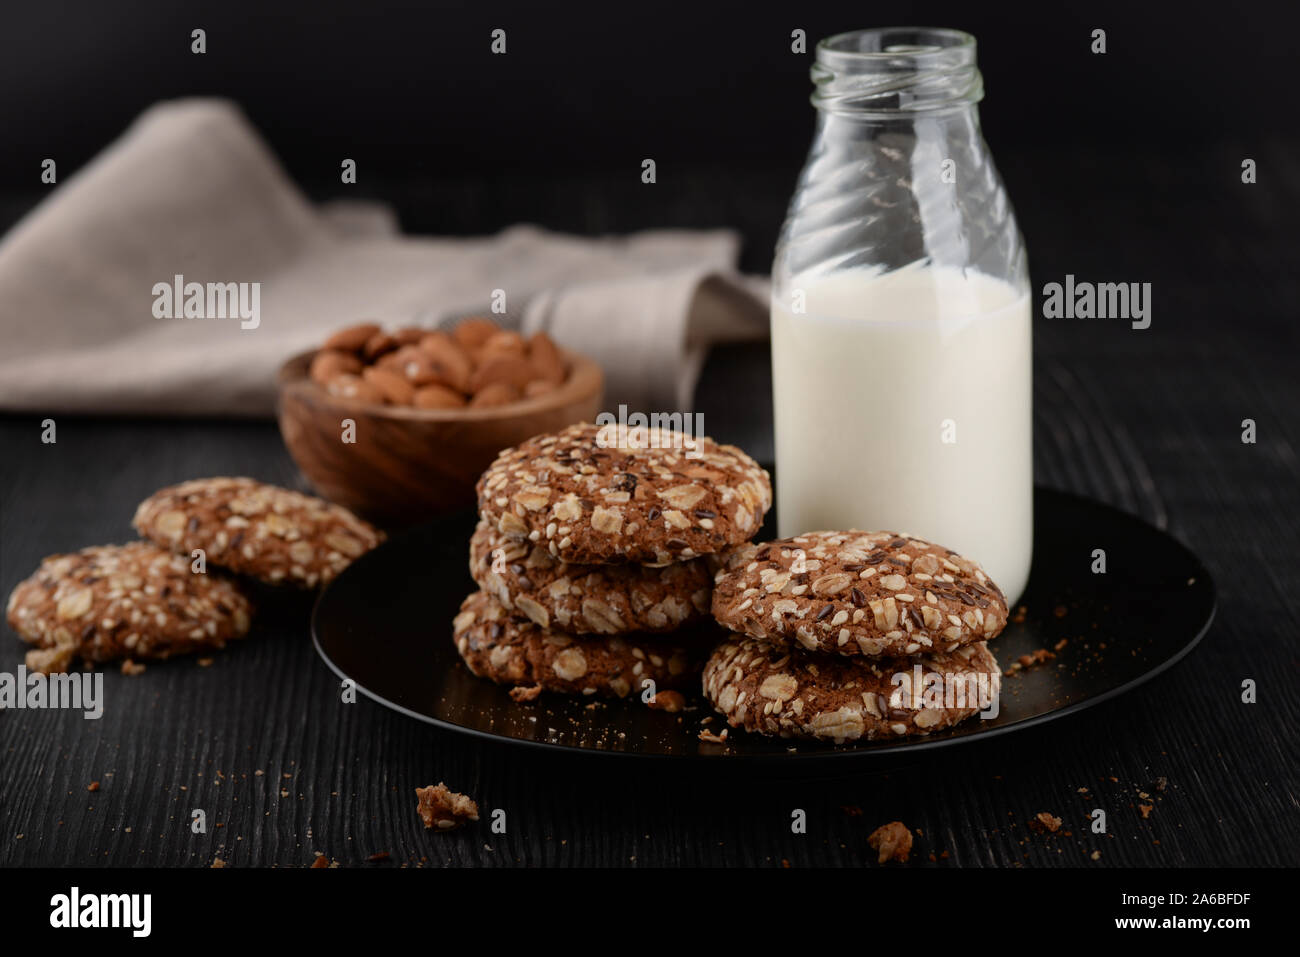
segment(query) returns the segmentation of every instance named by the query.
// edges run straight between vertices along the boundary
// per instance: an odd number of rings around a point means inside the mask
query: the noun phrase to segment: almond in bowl
[[[410,328],[388,331],[373,323],[357,324],[330,335],[317,350],[291,358],[281,369],[278,414],[282,436],[295,462],[323,496],[385,525],[406,524],[475,502],[474,482],[499,451],[535,435],[596,417],[603,395],[603,374],[594,361],[561,348],[542,332],[526,337],[483,318],[466,319],[449,332]]]

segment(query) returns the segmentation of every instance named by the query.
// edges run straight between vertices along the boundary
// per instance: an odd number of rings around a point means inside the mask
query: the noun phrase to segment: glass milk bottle
[[[977,105],[983,92],[972,36],[952,29],[886,28],[837,35],[819,43],[812,72],[817,120],[814,140],[782,230],[774,265],[771,315],[779,534],[784,537],[821,529],[897,530],[939,543],[979,562],[1012,602],[1022,593],[1029,572],[1032,542],[1031,303],[1025,253],[1008,199],[981,135]]]

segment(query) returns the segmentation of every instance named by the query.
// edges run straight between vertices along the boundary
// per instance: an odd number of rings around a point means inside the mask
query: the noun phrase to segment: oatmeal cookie
[[[36,672],[66,671],[76,656],[97,662],[120,658],[165,658],[171,655],[222,647],[227,641],[243,637],[250,627],[251,605],[235,583],[219,574],[192,573],[189,559],[145,542],[135,542],[119,546],[98,546],[46,558],[33,575],[17,585],[7,600],[7,621],[20,637],[38,648],[28,653],[27,666]]]
[[[544,547],[557,559],[571,563],[631,563],[662,565],[720,551],[755,535],[771,503],[771,485],[767,473],[740,449],[662,429],[625,430],[587,423],[571,426],[558,433],[542,435],[502,452],[477,482],[480,513],[500,534]]]
[[[793,651],[746,637],[724,641],[714,651],[703,669],[704,695],[732,726],[772,736],[827,739],[838,742],[926,734],[955,724],[975,714],[999,693],[1001,675],[995,658],[983,642],[962,646],[952,652],[882,659],[850,658]]]
[[[453,623],[453,637],[458,651],[472,673],[501,684],[567,693],[622,698],[641,691],[644,678],[653,679],[657,689],[679,689],[694,684],[699,668],[699,655],[687,645],[669,644],[659,637],[641,643],[636,635],[581,638],[542,628],[522,616],[513,615],[485,591],[475,592],[466,599]],[[700,646],[701,652],[708,647],[707,639]]]
[[[470,571],[476,582],[508,609],[522,613],[541,627],[554,627],[575,634],[620,634],[632,632],[669,632],[709,615],[712,575],[703,558],[656,567],[631,564],[569,564],[558,561],[544,546],[509,539],[481,520],[470,542]]]
[[[976,563],[940,546],[890,532],[814,532],[768,543],[741,545],[723,557],[723,567],[716,575],[712,606],[713,616],[728,629],[770,642],[843,655],[882,656],[944,651],[995,637],[1006,624],[1008,611],[1004,595]]]
[[[267,583],[313,588],[331,580],[352,561],[381,542],[383,534],[342,507],[314,497],[247,478],[216,477],[189,481],[156,492],[139,505],[133,523],[140,534],[161,546],[187,556],[195,549],[202,549],[210,563]]]

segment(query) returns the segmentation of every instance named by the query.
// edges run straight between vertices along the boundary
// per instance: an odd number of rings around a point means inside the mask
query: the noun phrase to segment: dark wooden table
[[[1001,157],[1031,250],[1036,285],[1062,277],[1153,282],[1154,324],[1143,332],[1116,321],[1036,320],[1035,416],[1037,480],[1114,504],[1170,531],[1198,553],[1216,578],[1221,604],[1212,632],[1190,657],[1139,691],[1060,723],[873,773],[837,778],[694,777],[667,767],[535,757],[438,731],[367,702],[341,704],[338,682],[312,651],[303,602],[272,609],[252,639],[217,655],[209,668],[182,658],[130,678],[106,669],[107,708],[100,721],[51,710],[0,713],[0,864],[307,866],[318,851],[348,866],[385,851],[393,865],[841,865],[871,861],[865,837],[877,825],[898,818],[919,831],[913,863],[934,866],[1294,865],[1300,861],[1297,780],[1297,587],[1300,581],[1300,468],[1297,463],[1297,238],[1281,208],[1296,209],[1296,154],[1280,143],[1129,156]],[[41,445],[37,415],[0,418],[0,592],[6,593],[48,553],[128,539],[134,505],[160,485],[203,475],[242,474],[304,488],[271,422],[59,419],[57,446]],[[695,202],[627,203],[612,217],[595,181],[561,183],[521,217],[584,232],[631,228],[669,218],[681,225],[737,224],[746,232],[746,268],[764,269],[792,173],[739,178],[749,202],[739,202],[735,178],[705,171],[689,181]],[[765,346],[719,349],[710,359],[698,397],[710,433],[771,459],[770,383]],[[447,834],[426,833],[414,812],[413,788],[440,780],[507,814],[507,834],[492,834],[482,825]],[[402,207],[408,225],[435,230],[445,196],[421,194]],[[1272,186],[1235,184],[1234,168],[1243,154],[1257,157]],[[25,647],[8,632],[0,643],[0,671],[14,671]],[[1034,834],[1027,823],[1040,810],[1065,820],[1054,836]],[[1108,809],[1109,834],[1090,834],[1087,815],[1095,806]],[[1243,704],[1240,687],[1248,677],[1258,684],[1259,703]],[[790,832],[795,808],[807,811],[807,834]],[[208,833],[190,833],[195,808],[206,811]],[[1258,442],[1242,443],[1242,419],[1257,422]],[[519,189],[517,208],[539,193]]]

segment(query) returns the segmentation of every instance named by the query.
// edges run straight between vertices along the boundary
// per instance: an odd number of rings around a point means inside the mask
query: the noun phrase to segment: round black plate
[[[697,694],[686,711],[675,715],[649,709],[636,696],[617,702],[544,694],[530,704],[515,703],[504,688],[472,676],[459,659],[451,639],[451,621],[464,597],[475,587],[467,571],[468,541],[476,520],[472,511],[449,516],[399,535],[356,561],[322,592],[313,610],[312,631],[318,652],[339,676],[353,679],[364,694],[397,711],[451,730],[522,745],[593,754],[782,762],[805,759],[893,756],[980,739],[1065,716],[1134,688],[1179,661],[1207,631],[1215,610],[1215,591],[1207,571],[1187,549],[1167,535],[1118,510],[1065,493],[1039,488],[1035,494],[1035,552],[1031,579],[1021,603],[1026,610],[991,645],[1005,671],[1021,656],[1045,648],[1057,657],[1004,678],[999,715],[991,720],[973,719],[949,731],[924,737],[834,746],[817,742],[767,738],[732,729],[724,745],[700,741],[700,730],[720,731],[726,725]],[[1092,572],[1096,549],[1105,550],[1106,573]],[[772,536],[771,516],[759,539]]]

